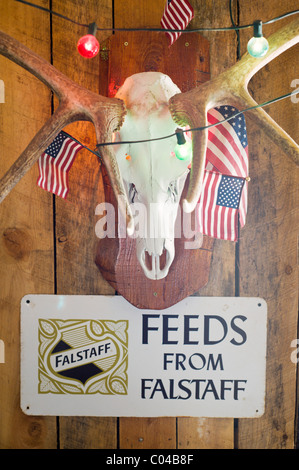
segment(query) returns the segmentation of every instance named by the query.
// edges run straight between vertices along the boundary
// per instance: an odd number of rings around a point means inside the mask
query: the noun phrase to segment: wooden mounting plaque
[[[116,291],[137,308],[148,309],[165,309],[177,303],[205,286],[208,281],[213,245],[213,240],[205,236],[201,249],[185,249],[185,242],[191,241],[183,237],[175,239],[175,258],[166,277],[161,280],[150,280],[145,276],[136,256],[134,238],[104,238],[99,240],[95,262],[104,278],[109,282]],[[167,39],[164,33],[149,32],[145,35],[141,32],[122,32],[111,36],[102,49],[108,50],[108,96],[113,97],[126,78],[136,73],[151,71],[157,71],[167,74],[180,89],[184,92],[197,86],[209,79],[209,45],[207,40],[196,33],[192,33],[182,36],[170,47]],[[117,204],[104,165],[102,169],[105,192],[105,201],[114,205],[117,215]],[[187,179],[183,195],[186,191],[188,183]]]

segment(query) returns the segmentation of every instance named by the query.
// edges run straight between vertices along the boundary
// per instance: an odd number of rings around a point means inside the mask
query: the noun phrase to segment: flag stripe
[[[211,154],[210,155],[209,159],[219,170],[225,174],[232,174],[236,176],[240,176],[244,177],[247,176],[243,165],[240,156],[240,152],[236,152],[233,145],[221,134],[220,130],[213,131],[215,132],[210,132],[208,144],[208,149]]]
[[[74,147],[72,151],[72,153],[65,166],[65,170],[63,172],[63,181],[64,179],[63,188],[64,188],[62,193],[61,197],[66,198],[67,195],[69,191],[68,180],[68,173],[73,163],[78,150],[80,150],[81,146],[77,144],[78,145],[74,145]]]
[[[55,181],[54,179],[55,186],[53,186],[54,190],[56,189],[57,181],[58,179],[58,185],[57,194],[64,198],[66,193],[68,190],[68,186],[67,182],[68,176],[68,172],[73,162],[76,155],[77,150],[79,150],[81,146],[71,140],[67,149],[65,148],[56,165],[55,166]]]
[[[247,206],[248,188],[248,183],[249,182],[245,181],[244,185],[241,199],[240,204],[239,214],[240,218],[240,225],[242,228],[245,224],[246,220]]]
[[[179,26],[175,29],[185,29],[184,25],[189,23],[189,22],[192,17],[192,12],[186,8],[185,7],[184,2],[177,1],[175,2],[171,2],[169,6],[169,13],[171,12],[173,16],[175,23]]]
[[[232,127],[228,121],[213,128],[209,128],[209,141],[208,146],[211,142],[216,145],[218,142],[224,144],[222,148],[224,150],[220,159],[222,159],[225,166],[232,160],[232,165],[236,165],[237,172],[234,171],[230,174],[246,177],[248,170],[248,155],[246,150],[238,144],[239,139],[233,127]],[[211,110],[208,114],[208,124],[214,124],[224,119],[223,116],[215,110]]]
[[[197,220],[199,231],[210,237],[226,240],[236,241],[238,229],[238,209],[217,205],[217,196],[222,176],[221,173],[205,172],[202,195],[199,202],[197,214]]]
[[[165,9],[164,16],[164,22],[167,24],[171,25],[168,29],[184,29],[184,18],[182,17],[176,2],[177,1],[173,0],[173,2],[168,5]]]
[[[192,19],[194,15],[194,11],[192,7],[187,0],[172,0],[166,4],[163,15],[161,19],[161,24],[164,29],[177,29],[184,30]],[[171,45],[180,37],[181,33],[179,32],[167,32],[165,33],[169,40]]]
[[[208,111],[208,124],[215,124],[229,117],[229,120],[209,129],[205,170],[202,193],[197,208],[197,222],[199,230],[205,235],[225,240],[237,241],[238,237],[238,229],[239,221],[241,227],[245,226],[247,207],[248,183],[245,179],[248,175],[248,148],[245,121],[244,117],[234,116],[238,111],[230,106],[222,106]]]
[[[38,186],[63,198],[66,198],[69,191],[68,184],[68,173],[74,161],[76,155],[79,150],[84,147],[62,131],[58,135],[46,150],[41,156],[38,161],[39,171],[39,177],[37,181]]]
[[[236,241],[238,232],[238,215],[239,209],[235,209],[230,207],[225,207],[217,204],[217,200],[218,192],[222,177],[221,173],[207,172],[206,170],[203,185],[203,191],[199,202],[197,214],[197,221],[199,229],[202,233],[211,237],[227,240]],[[241,226],[246,222],[243,220]]]
[[[64,141],[59,153],[57,155],[54,160],[53,158],[52,160],[53,172],[53,177],[51,181],[51,191],[55,194],[61,196],[61,193],[63,186],[62,178],[63,176],[62,172],[64,171],[63,165],[64,161],[68,158],[68,154],[69,150],[68,143],[71,146],[72,141],[68,138],[67,137]]]

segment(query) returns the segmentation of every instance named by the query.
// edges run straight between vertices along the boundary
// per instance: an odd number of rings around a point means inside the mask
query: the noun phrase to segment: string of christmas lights
[[[254,27],[254,35],[249,42],[247,48],[249,53],[255,57],[260,57],[266,54],[269,46],[267,40],[263,37],[262,30],[262,25],[270,24],[285,18],[299,13],[299,10],[294,10],[281,15],[264,22],[258,20],[251,24],[236,26],[233,20],[231,4],[232,0],[229,1],[230,10],[230,14],[233,26],[229,27],[215,28],[200,28],[184,30],[177,29],[147,28],[99,28],[94,22],[88,25],[80,23],[66,16],[52,10],[32,3],[25,0],[14,0],[16,1],[41,10],[64,19],[80,26],[88,28],[88,34],[84,36],[90,43],[87,49],[90,53],[90,57],[93,57],[93,51],[99,47],[95,37],[96,31],[126,32],[135,31],[173,32],[186,33],[208,31],[236,31],[237,33],[241,30]],[[149,142],[162,140],[174,137],[179,141],[179,137],[185,132],[192,132],[201,131],[219,125],[244,113],[251,110],[267,106],[279,101],[298,94],[299,89],[291,92],[255,106],[237,112],[229,118],[223,120],[217,123],[206,126],[193,128],[188,130],[180,129],[180,131],[169,135],[151,139],[131,141],[113,142],[100,143],[96,145],[97,149],[104,146],[110,146],[124,144],[132,144]],[[101,159],[100,154],[96,151],[91,149],[72,137],[73,140],[80,144],[86,149]],[[77,47],[80,48],[80,41],[79,39]],[[92,38],[95,38],[94,42]]]
[[[228,118],[222,120],[216,123],[205,126],[193,128],[184,129],[180,129],[179,131],[165,136],[143,140],[127,141],[109,142],[96,144],[96,148],[107,146],[120,145],[126,144],[127,145],[157,141],[163,140],[175,137],[179,140],[178,134],[181,135],[182,133],[202,131],[220,125],[245,113],[248,111],[253,110],[259,108],[265,107],[279,101],[290,97],[299,94],[299,88],[291,92],[268,101],[245,109],[241,111],[238,111]],[[91,149],[84,145],[79,141],[72,137],[73,140],[81,145],[86,149],[101,159],[101,155],[96,151]]]
[[[180,132],[192,132],[201,131],[223,124],[223,123],[235,118],[240,115],[252,110],[259,108],[265,107],[279,101],[295,95],[299,94],[299,88],[289,93],[284,95],[283,95],[263,103],[245,109],[241,111],[238,111],[232,115],[228,118],[222,120],[216,123],[205,126],[187,129],[180,129]],[[173,137],[177,135],[176,131],[175,133],[157,138],[147,139],[148,140],[132,141],[110,142],[97,144],[97,148],[99,147],[116,145],[123,144],[127,144],[142,143],[162,140],[167,139]]]
[[[240,48],[239,31],[244,29],[253,28],[253,36],[249,41],[247,47],[248,53],[255,58],[263,57],[268,52],[269,46],[267,39],[263,36],[262,29],[262,25],[270,24],[295,14],[299,13],[299,10],[291,11],[264,22],[257,20],[250,24],[238,26],[234,23],[232,15],[232,0],[229,0],[229,5],[230,15],[232,22],[232,26],[228,27],[183,29],[149,28],[99,28],[95,22],[88,24],[80,23],[66,16],[52,10],[32,3],[25,0],[14,0],[16,1],[41,10],[64,19],[80,26],[88,28],[88,33],[80,38],[77,44],[78,51],[83,58],[94,58],[98,53],[100,49],[99,43],[96,37],[96,32],[99,31],[123,32],[136,31],[141,31],[146,32],[150,31],[155,32],[184,33],[184,34],[196,32],[211,31],[219,32],[220,31],[236,31],[238,36],[238,48]]]
[[[124,32],[135,31],[140,31],[167,32],[174,32],[187,33],[207,31],[212,31],[216,32],[223,31],[229,31],[246,29],[254,27],[254,23],[244,25],[227,27],[205,28],[198,28],[185,30],[177,29],[151,28],[101,28],[97,27],[97,31],[109,31],[113,32],[120,31]],[[49,13],[56,16],[60,17],[77,25],[88,28],[89,24],[80,23],[66,16],[52,10],[32,3],[25,0],[14,0],[16,1],[39,9]],[[299,14],[299,10],[294,10],[284,14],[271,19],[261,23],[264,25],[270,24],[295,14]]]

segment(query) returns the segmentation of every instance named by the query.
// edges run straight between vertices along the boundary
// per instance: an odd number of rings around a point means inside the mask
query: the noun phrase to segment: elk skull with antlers
[[[47,62],[14,39],[0,31],[0,53],[28,70],[52,89],[59,99],[59,107],[4,176],[1,178],[0,201],[5,197],[19,180],[26,173],[57,135],[67,124],[79,120],[91,121],[94,125],[98,143],[109,143],[112,139],[112,134],[121,128],[126,114],[124,102],[120,99],[103,97],[89,91],[73,82]],[[169,110],[174,121],[181,126],[199,127],[207,125],[207,114],[208,110],[221,105],[230,104],[241,110],[257,105],[247,90],[248,83],[254,74],[273,59],[298,42],[299,36],[299,20],[297,19],[279,30],[269,38],[269,51],[263,58],[255,59],[246,54],[235,65],[212,80],[186,93],[177,93],[169,99]],[[183,203],[183,209],[187,212],[193,211],[200,197],[204,170],[208,130],[194,134],[192,139],[193,156],[189,188],[187,196]],[[120,204],[120,210],[126,220],[128,234],[134,234],[134,220],[119,167],[119,160],[109,146],[103,146],[101,153],[105,165],[116,197]],[[289,135],[260,107],[247,111],[278,146],[298,165],[299,161],[299,147]]]

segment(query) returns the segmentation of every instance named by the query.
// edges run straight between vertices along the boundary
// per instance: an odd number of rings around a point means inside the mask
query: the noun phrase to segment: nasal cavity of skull
[[[157,256],[153,254],[154,255],[149,254],[145,249],[144,256],[144,262],[147,269],[151,271],[152,270],[154,270],[154,268],[153,264],[155,263]],[[167,259],[166,260],[167,253],[168,252],[164,249],[162,254],[159,257],[159,268],[161,272],[164,268],[165,268]]]

